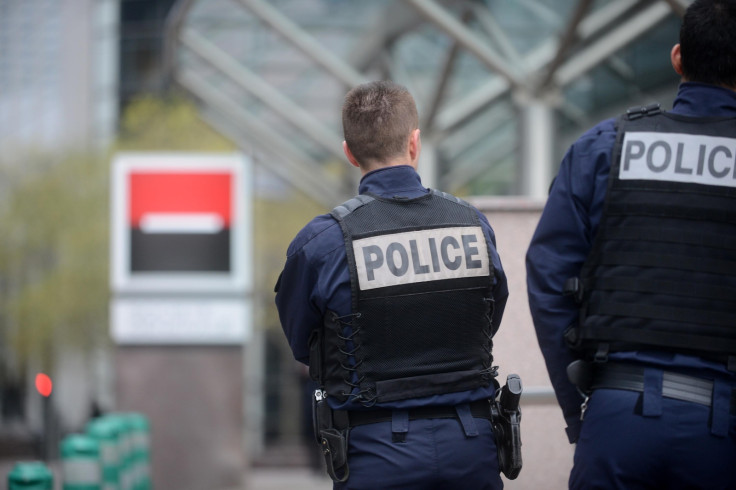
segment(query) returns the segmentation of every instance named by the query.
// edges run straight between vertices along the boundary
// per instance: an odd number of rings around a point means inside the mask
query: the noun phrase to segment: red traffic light
[[[37,373],[35,380],[35,386],[38,391],[42,396],[47,397],[51,394],[53,387],[52,381],[49,376],[43,373]]]

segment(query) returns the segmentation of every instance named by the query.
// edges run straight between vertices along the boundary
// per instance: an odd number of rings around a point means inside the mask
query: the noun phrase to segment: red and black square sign
[[[111,332],[116,342],[134,344],[241,343],[247,334],[250,315],[250,292],[252,288],[252,215],[253,169],[251,160],[239,153],[150,153],[118,153],[112,163],[111,187]]]
[[[129,177],[129,188],[130,265],[131,272],[229,272],[231,267],[231,222],[233,202],[232,195],[232,174],[224,172],[182,171],[176,172],[130,172]]]
[[[123,153],[116,155],[112,168],[112,211],[111,284],[114,291],[128,293],[162,293],[187,292],[228,293],[241,292],[249,285],[251,248],[251,217],[252,168],[250,160],[240,154],[180,153]]]

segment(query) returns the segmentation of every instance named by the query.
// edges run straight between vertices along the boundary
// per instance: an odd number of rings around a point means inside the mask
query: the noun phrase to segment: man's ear
[[[678,44],[674,45],[671,51],[671,62],[674,70],[678,75],[683,76],[682,65],[681,50],[679,42]]]
[[[346,156],[351,165],[356,166],[354,167],[360,168],[360,165],[353,155],[346,142],[347,141],[343,141],[342,144],[344,153]]]
[[[420,130],[416,129],[411,132],[409,143],[409,154],[412,164],[416,164],[418,160],[421,149],[421,145]]]

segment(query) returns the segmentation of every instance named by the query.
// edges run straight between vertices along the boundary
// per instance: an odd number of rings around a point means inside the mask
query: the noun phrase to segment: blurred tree
[[[22,165],[6,161],[0,162],[1,178],[5,185],[0,213],[0,229],[3,237],[0,243],[0,325],[3,329],[5,340],[21,363],[31,357],[40,361],[44,369],[49,367],[54,343],[71,342],[84,345],[95,341],[95,333],[107,323],[108,206],[108,179],[106,167],[98,158],[87,155],[69,155],[61,159],[40,155],[25,158]]]
[[[188,100],[176,95],[164,99],[151,96],[144,96],[130,103],[124,111],[121,120],[118,140],[115,146],[114,151],[169,151],[226,152],[236,151],[236,146],[216,132],[199,118],[196,107]]]
[[[16,358],[13,364],[24,365],[29,358],[39,362],[44,370],[53,367],[53,354],[60,344],[68,343],[83,350],[108,341],[109,270],[109,204],[110,162],[117,151],[233,152],[238,149],[199,118],[194,104],[182,97],[173,96],[165,99],[146,97],[134,101],[127,106],[122,116],[118,140],[107,153],[70,154],[63,157],[39,154],[11,160],[0,157],[0,342],[0,353],[11,353]],[[284,192],[273,194],[256,192],[254,204],[254,290],[257,328],[278,329],[279,323],[273,300],[273,287],[284,263],[288,243],[309,219],[325,210],[302,194],[283,186]],[[285,361],[291,357],[282,335],[278,334]]]

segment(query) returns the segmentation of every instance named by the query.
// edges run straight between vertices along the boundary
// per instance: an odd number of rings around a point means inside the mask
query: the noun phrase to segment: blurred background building
[[[307,460],[290,449],[300,441],[300,376],[278,326],[272,291],[290,239],[312,215],[330,209],[356,191],[357,177],[342,156],[340,110],[345,91],[362,81],[390,78],[408,87],[417,99],[423,143],[420,171],[424,184],[480,202],[490,214],[510,207],[527,214],[517,242],[509,243],[508,254],[522,256],[540,206],[567,146],[596,121],[619,114],[628,107],[659,100],[667,108],[679,81],[669,65],[669,50],[676,40],[686,0],[227,0],[0,0],[0,210],[0,236],[16,237],[34,211],[14,215],[17,200],[34,200],[34,194],[21,194],[26,167],[41,159],[42,175],[53,175],[54,162],[83,152],[106,177],[111,154],[119,149],[174,150],[166,138],[177,132],[190,150],[238,149],[254,161],[255,304],[254,333],[243,350],[243,437],[249,465]],[[95,410],[115,410],[113,346],[107,335],[107,296],[86,296],[99,316],[71,315],[62,328],[51,319],[34,335],[24,321],[50,305],[22,296],[57,269],[21,266],[12,239],[0,251],[0,367],[0,458],[54,453],[47,436],[77,430]],[[541,373],[532,390],[562,427],[535,344],[520,350]],[[56,384],[51,415],[44,415],[43,402],[33,388],[33,375],[40,369],[50,371]],[[193,107],[204,128],[166,123],[160,114]],[[59,342],[59,329],[87,322],[83,341]],[[515,297],[522,315],[516,328],[531,332],[522,284]],[[103,259],[86,267],[102,267],[108,244],[102,238],[87,243],[104,249]],[[160,131],[169,131],[165,137],[136,146],[135,141]],[[84,190],[60,182],[70,196],[84,196]],[[516,272],[523,284],[523,263]],[[487,196],[514,198],[488,201]]]

